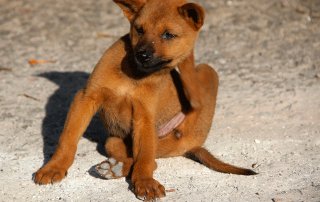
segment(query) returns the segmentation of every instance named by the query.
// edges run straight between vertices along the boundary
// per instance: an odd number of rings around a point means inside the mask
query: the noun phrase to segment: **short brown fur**
[[[250,175],[255,173],[250,170],[240,168],[223,163],[214,157],[206,150],[202,146],[210,130],[215,108],[218,85],[218,74],[207,64],[194,65],[193,48],[200,29],[204,21],[204,11],[201,6],[181,0],[113,0],[120,6],[131,25],[129,34],[122,37],[106,51],[90,76],[85,87],[77,93],[72,104],[57,148],[51,160],[43,167],[37,171],[34,181],[38,184],[46,184],[62,181],[74,160],[78,142],[94,115],[98,111],[101,121],[110,134],[105,146],[107,154],[118,161],[124,163],[121,177],[127,176],[132,171],[131,178],[137,197],[147,200],[152,200],[165,196],[165,188],[153,178],[153,172],[157,166],[154,159],[177,156],[193,156],[212,169],[222,172]],[[172,130],[164,138],[158,139],[157,128],[170,121],[178,112],[183,112],[186,116],[182,123]],[[180,75],[174,68],[178,66]]]

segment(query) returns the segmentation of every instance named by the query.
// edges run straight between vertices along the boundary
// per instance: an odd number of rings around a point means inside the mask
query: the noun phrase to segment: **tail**
[[[196,148],[190,150],[186,153],[187,157],[194,159],[194,157],[202,163],[208,167],[214,170],[219,172],[226,173],[241,175],[254,175],[259,174],[249,169],[240,168],[223,162],[216,158],[211,154],[204,148],[200,147],[196,147]]]

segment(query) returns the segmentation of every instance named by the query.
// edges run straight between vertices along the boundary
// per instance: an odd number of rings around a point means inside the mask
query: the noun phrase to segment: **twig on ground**
[[[38,99],[26,94],[21,94],[26,97],[37,101],[41,101],[42,100]]]
[[[13,71],[13,69],[12,68],[8,68],[0,67],[0,71]]]
[[[307,12],[302,10],[303,9],[295,8],[295,12],[302,14],[305,14]]]

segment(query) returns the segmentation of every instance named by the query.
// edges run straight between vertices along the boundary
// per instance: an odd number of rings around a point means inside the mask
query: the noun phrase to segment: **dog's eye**
[[[144,34],[144,31],[142,27],[138,28],[139,27],[134,28],[136,29],[137,33],[141,35]]]
[[[169,40],[175,37],[177,37],[177,35],[172,34],[167,31],[165,31],[162,36],[163,39]]]

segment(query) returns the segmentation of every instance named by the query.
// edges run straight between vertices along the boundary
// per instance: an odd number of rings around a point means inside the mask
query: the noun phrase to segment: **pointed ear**
[[[204,22],[205,15],[205,11],[204,10],[200,5],[193,3],[187,3],[180,7],[178,7],[178,12],[184,17],[188,24],[194,28],[197,31],[201,28]]]
[[[125,17],[131,22],[134,20],[140,10],[143,6],[147,0],[113,0],[123,11]]]

